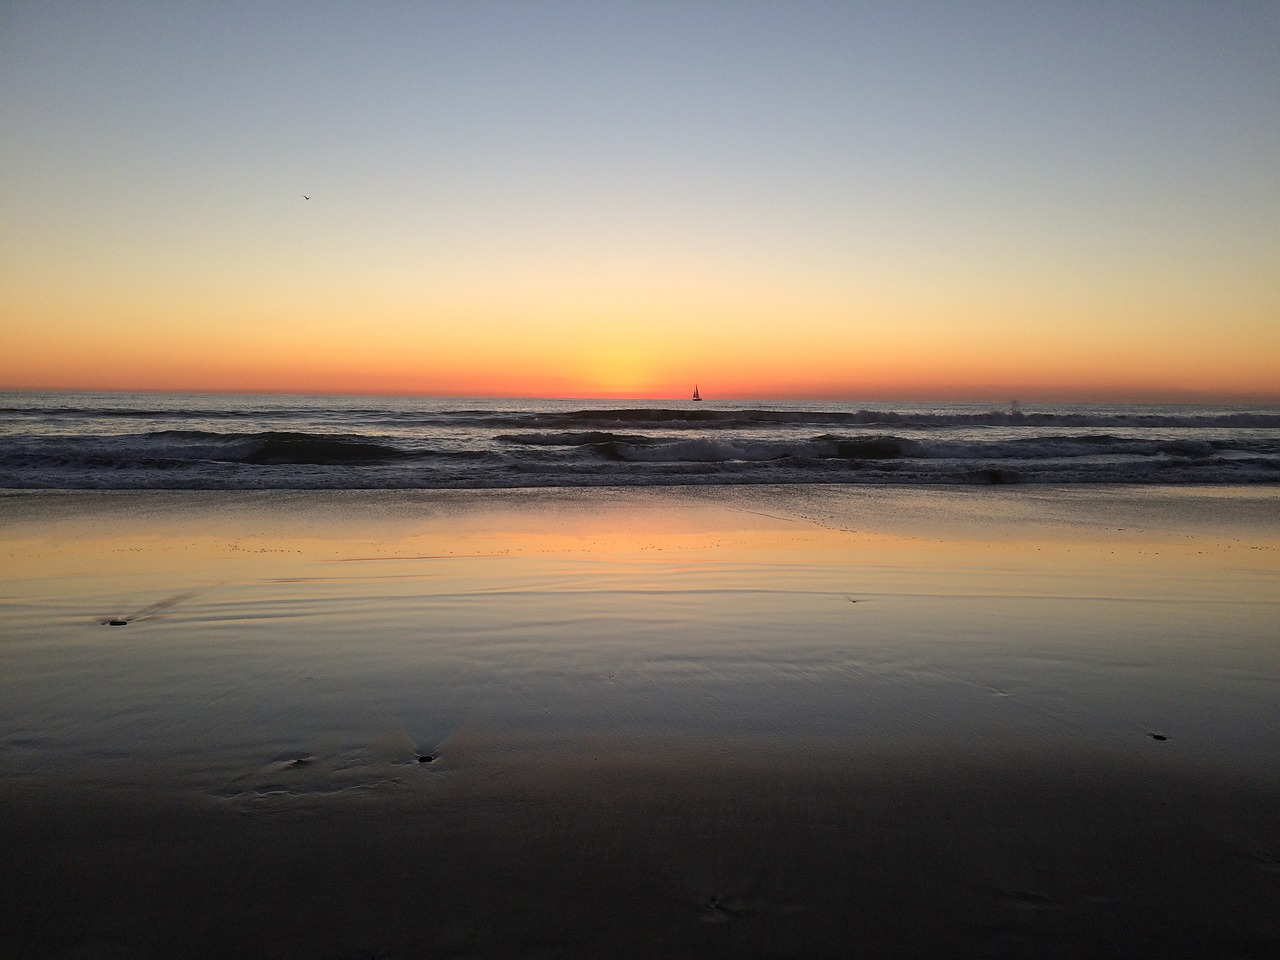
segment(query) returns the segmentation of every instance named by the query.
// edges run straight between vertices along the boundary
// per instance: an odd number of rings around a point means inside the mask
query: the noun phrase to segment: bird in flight
[[[304,195],[304,200],[310,200],[311,198],[311,197]]]

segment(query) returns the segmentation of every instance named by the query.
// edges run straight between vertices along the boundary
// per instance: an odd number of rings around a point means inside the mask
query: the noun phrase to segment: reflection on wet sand
[[[305,494],[40,494],[5,498],[2,842],[11,855],[3,918],[21,955],[346,956],[1198,956],[1275,951],[1280,863],[1276,642],[1279,525],[1273,496],[1255,491],[1022,491],[697,491]]]

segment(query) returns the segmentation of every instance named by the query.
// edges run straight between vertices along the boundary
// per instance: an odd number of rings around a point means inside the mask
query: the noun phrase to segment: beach
[[[4,858],[0,951],[11,957],[1260,957],[1280,954],[1280,495],[1273,486],[921,486],[739,486],[477,490],[11,490],[1,494],[0,848]]]

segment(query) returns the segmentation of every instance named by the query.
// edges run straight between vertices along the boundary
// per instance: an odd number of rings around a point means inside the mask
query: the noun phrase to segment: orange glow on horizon
[[[792,374],[771,381],[734,372],[674,376],[620,364],[591,377],[501,370],[484,375],[463,371],[426,373],[407,364],[392,368],[330,367],[270,371],[246,366],[228,371],[174,363],[162,372],[128,370],[117,372],[88,365],[3,384],[3,390],[30,391],[184,392],[266,394],[615,399],[688,401],[696,382],[706,401],[969,401],[1005,404],[1014,397],[1025,402],[1221,402],[1280,403],[1280,393],[1269,385],[1242,383],[1228,391],[1214,384],[1173,384],[1156,379],[1104,380],[960,378],[825,376],[806,378]]]
[[[1225,347],[1213,340],[1212,329],[1189,322],[1171,325],[1145,340],[1120,324],[1072,325],[1068,307],[1040,317],[1037,326],[1019,322],[1020,308],[986,316],[983,325],[956,314],[945,324],[929,319],[934,312],[884,304],[855,311],[815,300],[784,308],[779,295],[754,306],[741,301],[679,309],[668,301],[607,312],[550,303],[503,308],[499,303],[382,311],[355,321],[344,302],[278,314],[264,307],[246,308],[237,322],[220,321],[212,307],[191,313],[181,326],[164,320],[178,311],[99,308],[94,325],[82,321],[89,311],[28,310],[31,322],[11,327],[0,363],[0,390],[86,390],[638,399],[688,399],[696,382],[707,400],[899,400],[1191,402],[1280,402],[1280,339],[1264,337],[1265,319],[1256,338]]]

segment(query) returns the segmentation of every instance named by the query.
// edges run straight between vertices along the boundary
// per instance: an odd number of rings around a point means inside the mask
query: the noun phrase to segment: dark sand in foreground
[[[16,494],[0,498],[4,570],[0,779],[0,954],[16,957],[1267,957],[1280,955],[1279,498],[1265,490],[857,491],[812,489],[368,494]]]

